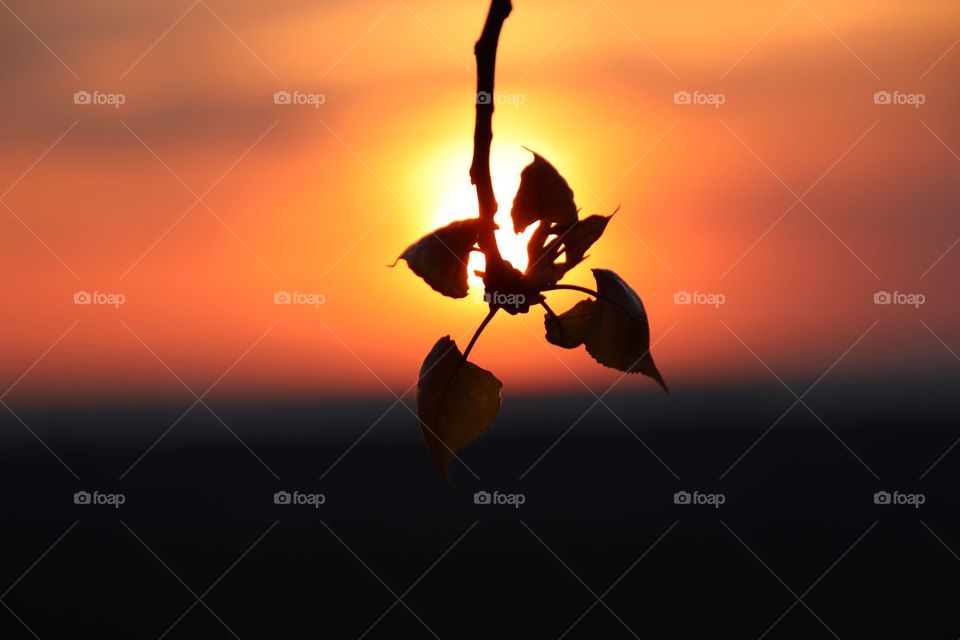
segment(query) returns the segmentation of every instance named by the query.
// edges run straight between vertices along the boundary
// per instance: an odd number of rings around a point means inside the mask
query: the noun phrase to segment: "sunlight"
[[[529,153],[518,147],[515,151],[494,153],[491,165],[491,171],[495,194],[500,207],[495,219],[501,228],[495,232],[502,256],[522,272],[528,262],[526,245],[536,225],[531,226],[523,234],[513,234],[510,212],[513,199],[519,186],[521,170],[533,159]],[[449,189],[440,193],[433,220],[433,229],[457,220],[476,216],[478,211],[476,192],[467,175],[468,164],[456,168],[462,179],[451,180]],[[484,269],[484,257],[479,252],[471,253],[469,264],[469,282],[472,287],[482,288],[482,281],[472,272]]]

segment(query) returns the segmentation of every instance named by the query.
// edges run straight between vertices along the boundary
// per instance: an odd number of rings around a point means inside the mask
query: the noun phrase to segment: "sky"
[[[408,244],[442,224],[477,213],[469,179],[476,75],[471,51],[489,6],[483,1],[381,0],[348,2],[227,0],[55,3],[4,0],[0,9],[0,79],[6,88],[0,110],[0,398],[11,404],[152,402],[204,395],[258,400],[403,395],[412,389],[420,363],[436,339],[449,334],[463,347],[485,313],[476,281],[467,300],[443,299],[395,259]],[[500,41],[492,163],[504,254],[523,264],[523,241],[510,237],[509,207],[531,147],[565,175],[584,214],[619,212],[569,283],[592,285],[591,267],[612,268],[634,287],[647,307],[657,364],[672,389],[782,381],[801,392],[819,379],[946,379],[960,368],[957,281],[960,264],[959,4],[929,0],[875,3],[808,0],[667,3],[609,0],[516,0]],[[495,318],[470,358],[502,379],[509,393],[630,392],[659,393],[653,382],[602,368],[581,350],[563,351],[544,342],[542,312]],[[553,308],[564,311],[582,296],[564,293],[550,298]],[[298,304],[274,304],[277,292],[297,293]]]

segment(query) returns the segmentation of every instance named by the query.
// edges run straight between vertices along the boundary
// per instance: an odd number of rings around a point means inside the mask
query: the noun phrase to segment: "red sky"
[[[223,0],[127,3],[114,0],[57,6],[10,0],[0,12],[0,73],[8,90],[0,107],[0,290],[0,392],[10,402],[121,402],[179,397],[188,391],[258,398],[405,392],[434,340],[449,333],[463,345],[485,312],[475,298],[457,301],[439,297],[403,266],[384,268],[411,242],[438,225],[476,212],[467,175],[472,145],[473,47],[485,14],[486,2],[372,1],[332,5],[302,0],[237,4]],[[840,359],[830,377],[932,375],[955,372],[960,344],[956,283],[960,254],[960,129],[957,125],[960,5],[938,2],[736,2],[516,1],[502,35],[497,75],[501,101],[494,118],[493,172],[504,221],[529,147],[548,157],[568,179],[585,214],[621,210],[572,282],[591,285],[590,267],[611,267],[631,283],[647,304],[659,367],[674,389],[772,379],[772,372],[804,388]],[[474,352],[473,361],[494,371],[511,391],[562,392],[605,389],[619,377],[579,351],[563,352],[544,343],[540,312],[519,318],[497,317]],[[673,296],[682,291],[723,295],[723,306],[676,305]],[[278,290],[323,295],[322,306],[273,304]],[[124,295],[122,306],[73,304],[77,291]],[[922,306],[873,304],[877,291],[924,295]],[[274,105],[277,90],[322,95],[322,104]],[[123,105],[73,103],[77,90],[99,95],[122,94]],[[617,388],[656,393],[651,381],[629,378]],[[699,100],[723,104],[675,104],[674,94],[686,91]],[[875,103],[875,92],[920,105]],[[565,309],[579,298],[559,295],[553,308]]]

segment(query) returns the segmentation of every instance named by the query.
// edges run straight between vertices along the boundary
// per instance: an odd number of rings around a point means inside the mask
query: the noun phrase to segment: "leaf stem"
[[[555,285],[542,289],[542,291],[563,290],[570,290],[582,292],[592,296],[595,298],[600,299],[599,293],[588,288],[575,285],[559,284],[555,284]]]
[[[601,296],[598,292],[585,287],[575,285],[555,284],[555,285],[542,289],[542,291],[565,290],[569,290],[581,292],[594,297],[595,299],[604,301],[612,304],[629,315],[631,312],[616,301],[605,296]]]
[[[462,359],[465,362],[481,334],[497,312],[500,309],[492,306],[471,339],[463,354]]]
[[[559,320],[558,316],[547,304],[545,300],[538,302],[545,310],[550,317],[555,320]]]
[[[541,300],[539,303],[545,310],[547,314],[556,324],[561,334],[561,336],[565,337],[565,331],[562,323],[559,317],[548,305],[545,300]],[[548,332],[549,335],[549,329]]]

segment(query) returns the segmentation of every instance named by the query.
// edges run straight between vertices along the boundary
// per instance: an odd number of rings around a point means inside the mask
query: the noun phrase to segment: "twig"
[[[474,152],[470,172],[471,181],[476,187],[480,218],[483,222],[479,237],[479,245],[486,258],[486,272],[493,273],[499,272],[503,262],[494,234],[495,226],[494,217],[498,208],[493,189],[490,168],[490,151],[492,139],[492,119],[494,108],[494,78],[497,47],[502,26],[512,9],[511,0],[492,0],[482,33],[474,48],[477,65],[476,117],[474,139]]]
[[[481,334],[497,312],[499,308],[495,307],[491,307],[488,313],[476,331],[464,352],[462,357],[462,361],[465,362]]]

